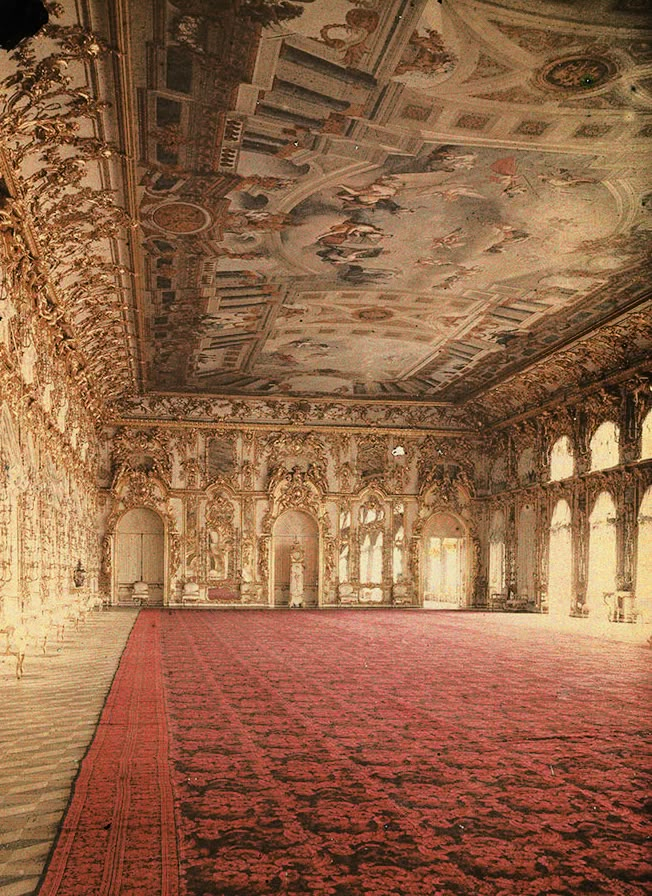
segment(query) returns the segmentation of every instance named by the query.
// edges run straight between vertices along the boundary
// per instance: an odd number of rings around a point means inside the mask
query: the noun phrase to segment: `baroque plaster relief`
[[[413,527],[434,501],[439,507],[456,505],[458,489],[471,496],[476,439],[434,439],[413,433],[401,439],[400,451],[395,451],[397,440],[389,434],[347,434],[298,428],[291,431],[250,429],[243,425],[237,438],[217,425],[198,432],[176,426],[140,426],[105,430],[112,456],[113,483],[108,497],[112,508],[106,520],[104,589],[111,586],[116,524],[125,511],[138,505],[158,511],[171,541],[166,604],[182,604],[191,582],[195,603],[270,605],[273,601],[271,559],[274,555],[277,521],[290,511],[309,515],[317,528],[319,540],[319,605],[366,602],[417,604],[420,598],[413,578],[411,550]],[[234,472],[228,481],[219,476],[169,487],[161,470],[192,465],[204,470],[205,446],[215,441],[232,446]],[[377,582],[360,581],[360,554],[372,529],[378,542]],[[257,474],[247,480],[242,471],[253,468]],[[365,508],[362,528],[358,518]]]

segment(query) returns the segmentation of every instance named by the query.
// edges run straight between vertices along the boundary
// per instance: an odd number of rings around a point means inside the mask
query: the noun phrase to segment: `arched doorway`
[[[572,574],[573,564],[572,523],[571,510],[566,500],[560,499],[555,506],[550,526],[549,549],[548,602],[550,616],[558,618],[568,617],[570,613],[573,594],[573,585]]]
[[[277,518],[273,531],[273,604],[277,607],[288,607],[290,603],[290,589],[293,569],[302,568],[302,579],[299,590],[303,595],[303,607],[318,606],[319,584],[319,529],[316,520],[308,513],[298,510],[288,510]]]
[[[636,606],[642,621],[647,623],[652,622],[652,485],[645,492],[638,514],[637,563],[636,572]]]
[[[604,597],[605,593],[613,593],[616,589],[617,538],[616,529],[616,510],[612,496],[607,492],[601,492],[597,498],[590,519],[589,550],[587,588],[587,603],[591,617],[599,619],[607,619],[609,615],[609,606]]]
[[[145,582],[148,587],[148,605],[161,606],[164,601],[164,524],[158,513],[147,508],[140,507],[127,511],[120,519],[115,530],[115,594],[118,603],[130,603],[133,597],[134,583]]]
[[[427,523],[422,538],[422,583],[423,603],[425,607],[455,609],[468,605],[469,581],[469,567],[468,531],[460,519],[448,513],[441,512],[433,515]]]

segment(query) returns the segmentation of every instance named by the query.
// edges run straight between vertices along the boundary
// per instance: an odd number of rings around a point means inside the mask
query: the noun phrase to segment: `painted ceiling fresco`
[[[631,352],[617,363],[636,364],[651,348],[640,334],[640,316],[649,305],[649,239],[652,222],[652,40],[648,4],[639,0],[492,0],[298,0],[292,4],[260,0],[84,0],[85,17],[110,50],[98,64],[97,90],[108,102],[97,126],[115,151],[104,172],[131,222],[117,247],[129,279],[128,369],[141,372],[122,386],[122,399],[140,392],[200,395],[429,400],[460,403],[506,383],[607,326],[617,326]],[[577,377],[599,375],[613,362],[595,339],[579,355]]]
[[[637,4],[548,4],[564,14],[540,16],[540,3],[407,2],[384,0],[321,0],[297,5],[298,16],[255,33],[197,0],[159,6],[161,40],[143,67],[142,107],[141,138],[150,158],[142,171],[140,212],[147,269],[145,304],[149,337],[144,345],[150,387],[158,390],[217,393],[464,398],[466,391],[500,377],[504,365],[525,364],[630,305],[632,293],[613,295],[612,284],[632,275],[637,300],[650,220],[645,206],[650,120],[649,37]],[[218,57],[218,42],[242,52],[225,62]],[[218,94],[222,108],[201,113]]]

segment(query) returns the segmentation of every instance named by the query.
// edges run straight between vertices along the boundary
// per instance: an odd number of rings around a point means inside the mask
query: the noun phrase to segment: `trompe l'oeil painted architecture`
[[[212,607],[415,607],[540,612],[552,618],[644,625],[652,622],[652,392],[649,280],[650,35],[639,3],[605,1],[542,9],[524,0],[446,3],[363,0],[307,3],[87,1],[49,5],[49,25],[0,59],[0,612],[10,638],[43,642],[92,608],[124,604]]]

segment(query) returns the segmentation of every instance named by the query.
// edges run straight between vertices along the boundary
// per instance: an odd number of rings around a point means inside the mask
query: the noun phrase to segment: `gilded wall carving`
[[[74,365],[77,382],[86,384],[98,398],[122,392],[134,379],[127,353],[127,338],[122,300],[124,278],[131,272],[107,250],[107,240],[121,240],[129,230],[130,219],[101,175],[111,160],[120,156],[115,147],[93,135],[106,103],[93,96],[93,89],[81,73],[108,53],[107,43],[78,25],[49,23],[43,30],[41,41],[23,41],[12,54],[14,68],[2,79],[3,101],[0,118],[0,172],[3,176],[0,230],[14,241],[11,251],[4,251],[4,264],[9,280],[21,280],[33,295],[39,316],[50,322],[58,338],[50,356],[67,355],[68,364]],[[34,379],[34,362],[38,355],[28,329],[23,328],[21,343],[23,375],[26,382]],[[47,374],[40,380],[48,395],[53,393]],[[98,403],[88,393],[89,406],[98,411]],[[17,296],[16,288],[11,288],[11,302]]]
[[[66,336],[62,317],[50,297],[48,284],[31,253],[24,220],[18,210],[2,196],[0,200],[0,434],[0,627],[21,626],[43,645],[50,628],[60,632],[68,619],[76,619],[99,600],[100,542],[97,531],[98,493],[97,402],[91,397],[79,357]],[[83,570],[76,583],[74,572],[79,565]]]
[[[482,440],[489,468],[501,472],[479,481],[478,503],[485,508],[480,534],[485,556],[490,538],[489,521],[496,510],[502,509],[508,516],[505,546],[507,560],[503,588],[518,604],[518,541],[527,538],[534,555],[534,583],[536,595],[526,595],[532,609],[547,609],[551,558],[549,548],[552,518],[561,500],[570,506],[570,527],[573,548],[569,613],[580,616],[589,614],[587,591],[589,572],[590,516],[600,495],[607,493],[614,502],[616,545],[614,587],[627,593],[636,591],[636,554],[638,509],[646,490],[652,482],[652,460],[641,453],[643,424],[652,407],[652,376],[640,372],[586,391],[564,405],[560,403],[488,432]],[[593,470],[591,444],[596,431],[605,422],[616,424],[617,456],[613,465]],[[572,458],[572,467],[561,479],[551,480],[552,448],[566,438]],[[519,513],[524,506],[533,508],[531,532],[519,531]]]
[[[139,420],[158,421],[162,424],[182,420],[204,424],[218,421],[230,426],[265,424],[275,427],[282,425],[304,426],[327,431],[333,427],[360,428],[369,427],[406,430],[418,429],[451,432],[468,431],[474,420],[461,406],[420,402],[405,402],[391,405],[380,402],[295,400],[280,398],[239,398],[149,394],[125,396],[116,402],[117,421],[125,425],[134,424]]]
[[[238,430],[225,429],[222,423],[199,428],[140,424],[106,428],[101,449],[113,472],[112,487],[106,490],[112,508],[104,520],[110,537],[123,510],[136,504],[157,509],[182,547],[178,570],[173,562],[169,567],[166,603],[184,603],[197,585],[200,603],[271,605],[272,561],[277,520],[289,511],[302,511],[315,521],[319,536],[319,605],[379,603],[419,604],[418,565],[411,552],[415,526],[434,505],[458,509],[460,489],[468,496],[463,513],[472,541],[476,537],[469,511],[477,453],[477,439],[436,439],[406,432],[400,441],[388,432],[368,430],[358,433],[294,428],[290,430],[242,427]],[[467,599],[470,603],[478,566],[474,560]],[[186,471],[197,471],[191,480]]]

